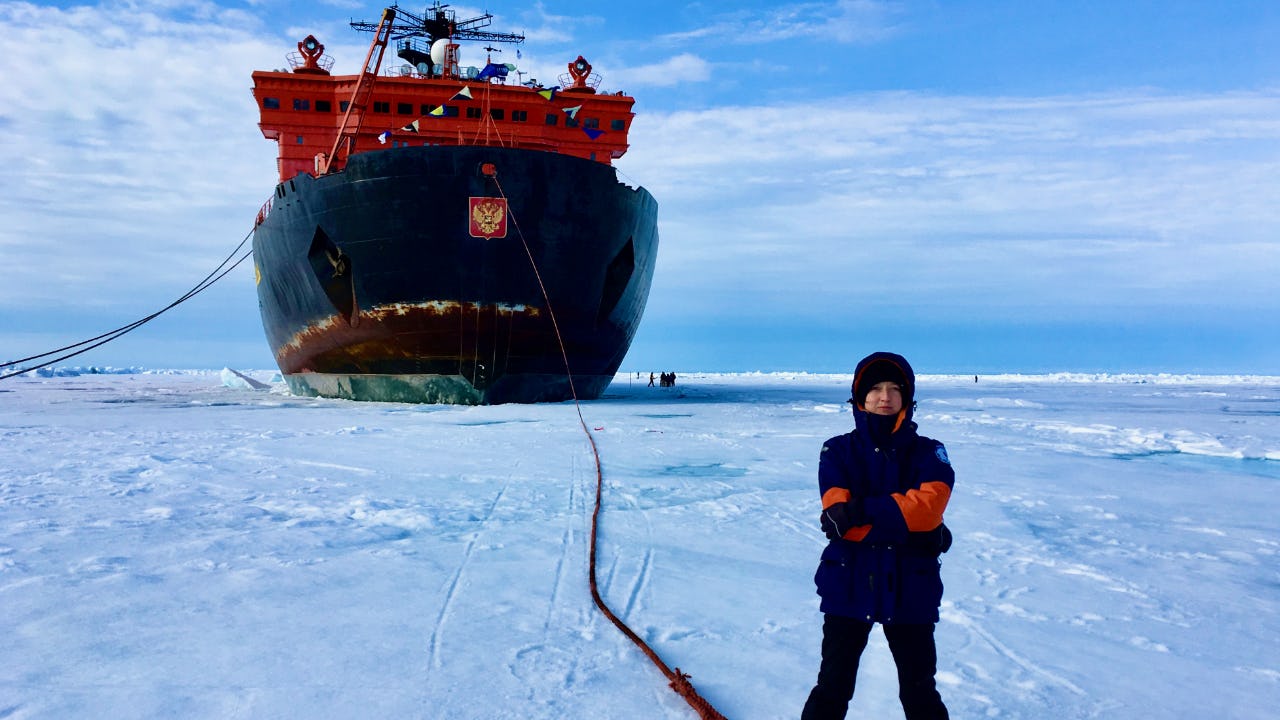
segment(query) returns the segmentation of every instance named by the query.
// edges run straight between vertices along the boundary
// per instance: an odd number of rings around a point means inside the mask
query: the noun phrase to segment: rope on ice
[[[596,442],[585,421],[576,392],[566,350],[551,303],[536,262],[519,226],[518,222],[508,203],[508,211],[513,225],[529,260],[543,297],[557,338],[564,363],[571,394],[581,427],[589,442],[594,458],[596,473],[596,495],[591,524],[589,560],[589,582],[592,599],[602,613],[654,663],[669,681],[669,686],[697,712],[702,720],[727,720],[709,702],[698,693],[689,680],[691,676],[677,668],[671,669],[651,647],[620,619],[613,612],[603,600],[597,585],[597,541],[599,518],[601,510],[603,477],[602,466]],[[497,188],[499,194],[505,200],[506,196],[497,178],[496,168],[487,173]]]

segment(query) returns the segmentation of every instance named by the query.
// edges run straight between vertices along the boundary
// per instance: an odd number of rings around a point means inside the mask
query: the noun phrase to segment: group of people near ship
[[[675,372],[662,372],[659,376],[660,387],[674,387],[676,380],[676,376]],[[655,380],[655,374],[650,372],[648,387],[653,387]]]

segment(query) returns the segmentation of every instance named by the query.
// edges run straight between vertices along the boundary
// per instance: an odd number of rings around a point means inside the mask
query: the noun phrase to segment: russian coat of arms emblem
[[[505,198],[480,197],[469,197],[470,236],[488,239],[503,238],[507,233],[507,202]]]

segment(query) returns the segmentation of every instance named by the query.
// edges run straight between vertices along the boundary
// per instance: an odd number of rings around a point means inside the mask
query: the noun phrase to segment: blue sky
[[[1059,371],[1280,372],[1280,50],[1280,4],[1269,2],[859,2],[824,3],[454,3],[460,18],[493,12],[493,28],[526,33],[518,66],[531,77],[553,79],[581,52],[613,88],[637,97],[631,152],[616,164],[626,180],[646,186],[660,202],[660,259],[644,323],[623,369],[845,371],[871,349],[903,351],[923,372]],[[142,2],[0,4],[0,262],[0,354],[6,360],[82,339],[148,314],[184,293],[242,240],[274,184],[274,146],[260,136],[250,90],[252,70],[280,67],[299,38],[317,34],[341,72],[355,72],[369,39],[347,27],[350,19],[376,20],[381,7],[350,2]],[[273,367],[260,326],[251,269],[244,267],[192,302],[75,362],[156,367]],[[479,62],[481,50],[463,47],[463,63]]]

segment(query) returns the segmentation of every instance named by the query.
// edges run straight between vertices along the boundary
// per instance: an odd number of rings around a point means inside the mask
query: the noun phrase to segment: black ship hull
[[[648,191],[618,183],[613,167],[588,160],[532,150],[461,146],[400,148],[354,154],[342,172],[316,177],[304,174],[281,184],[255,232],[253,243],[259,302],[267,338],[284,377],[295,393],[362,400],[470,404],[555,401],[598,398],[615,375],[636,332],[649,292],[657,252],[656,203]],[[506,200],[506,214],[496,213],[487,199]],[[476,202],[489,207],[488,215],[476,215]]]

